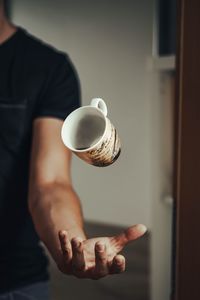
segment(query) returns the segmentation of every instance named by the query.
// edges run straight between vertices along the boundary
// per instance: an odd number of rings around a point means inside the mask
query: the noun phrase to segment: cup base
[[[91,164],[94,166],[99,167],[106,167],[112,165],[119,157],[121,153],[121,149],[120,148],[117,154],[116,154],[112,161],[106,162],[94,161],[93,160]]]

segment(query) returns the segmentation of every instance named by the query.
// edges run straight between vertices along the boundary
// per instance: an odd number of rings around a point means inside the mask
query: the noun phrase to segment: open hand
[[[114,274],[123,272],[125,269],[125,257],[117,253],[122,251],[126,244],[137,239],[143,235],[146,231],[146,227],[140,224],[131,227],[127,229],[120,234],[112,237],[100,237],[83,240],[79,237],[75,237],[71,240],[69,239],[67,231],[63,230],[59,232],[59,236],[62,252],[62,259],[59,268],[62,272],[66,274],[73,275],[79,278],[85,278],[98,279],[104,277],[109,274]]]

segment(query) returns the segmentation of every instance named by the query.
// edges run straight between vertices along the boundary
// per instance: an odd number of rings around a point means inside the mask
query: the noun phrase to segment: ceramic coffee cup
[[[62,127],[61,134],[62,140],[64,144],[80,158],[86,162],[95,166],[103,167],[110,165],[116,161],[120,154],[121,150],[121,146],[119,138],[117,132],[115,128],[107,117],[107,108],[106,104],[103,99],[96,98],[92,100],[90,105],[81,107],[73,111],[65,120]]]

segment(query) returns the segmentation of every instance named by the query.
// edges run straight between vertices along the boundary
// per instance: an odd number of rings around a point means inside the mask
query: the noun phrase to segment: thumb
[[[116,235],[116,239],[121,246],[122,248],[127,244],[130,242],[135,240],[139,238],[144,235],[147,230],[146,226],[142,224],[138,224],[133,226],[132,226],[123,231],[122,233],[117,236]]]

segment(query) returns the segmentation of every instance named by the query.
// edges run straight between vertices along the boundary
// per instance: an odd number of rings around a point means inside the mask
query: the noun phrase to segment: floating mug
[[[120,141],[116,130],[110,121],[107,117],[107,108],[106,104],[101,98],[92,99],[91,104],[87,106],[83,106],[73,111],[65,120],[62,127],[61,134],[62,140],[66,147],[72,151],[80,158],[86,162],[95,166],[103,167],[110,165],[116,161],[120,154],[121,148]]]

